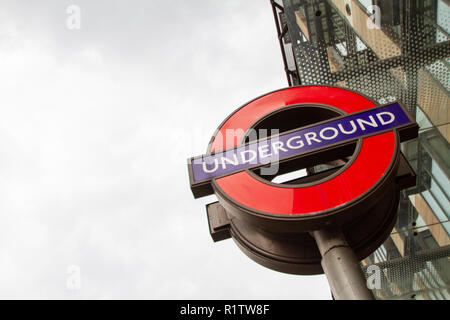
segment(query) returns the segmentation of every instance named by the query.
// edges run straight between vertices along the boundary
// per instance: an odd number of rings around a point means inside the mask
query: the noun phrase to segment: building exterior
[[[287,78],[290,86],[318,84],[335,85],[358,91],[374,99],[381,104],[400,99],[417,121],[420,127],[418,138],[402,145],[402,151],[407,157],[417,176],[417,187],[402,191],[398,214],[398,220],[389,238],[371,255],[362,261],[361,265],[368,278],[378,270],[381,278],[372,291],[377,299],[450,299],[450,202],[450,147],[450,105],[449,101],[450,79],[450,1],[445,0],[271,0]]]

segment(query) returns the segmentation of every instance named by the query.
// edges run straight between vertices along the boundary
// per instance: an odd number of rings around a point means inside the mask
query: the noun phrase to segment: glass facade
[[[382,280],[373,290],[377,299],[450,299],[450,205],[449,201],[450,189],[450,151],[449,147],[450,129],[449,91],[450,87],[450,2],[443,0],[281,0],[271,1],[289,85],[323,84],[340,86],[358,91],[371,97],[381,104],[400,99],[415,117],[420,127],[418,138],[402,145],[402,150],[417,174],[417,187],[402,191],[398,214],[398,220],[390,236],[378,250],[362,261],[362,267],[368,277],[375,264]]]

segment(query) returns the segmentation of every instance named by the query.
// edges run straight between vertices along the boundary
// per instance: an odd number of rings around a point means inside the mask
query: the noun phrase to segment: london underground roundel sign
[[[218,232],[232,236],[243,251],[259,263],[280,271],[295,273],[321,273],[320,256],[309,232],[330,226],[341,228],[360,259],[369,254],[385,240],[395,221],[400,189],[414,185],[415,177],[399,149],[400,141],[417,137],[417,125],[399,101],[380,106],[365,96],[346,89],[328,86],[298,86],[275,91],[254,99],[231,114],[220,126],[212,138],[205,155],[191,158],[188,163],[191,188],[195,197],[216,193],[219,202],[208,208],[211,235]],[[306,176],[279,183],[273,178],[300,169],[306,169]]]

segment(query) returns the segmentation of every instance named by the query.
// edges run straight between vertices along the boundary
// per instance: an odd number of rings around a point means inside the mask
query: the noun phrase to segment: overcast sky
[[[214,196],[195,200],[189,188],[186,161],[188,157],[204,153],[211,135],[224,118],[241,105],[257,96],[287,86],[269,0],[184,0],[176,1],[154,0],[48,0],[44,1],[0,0],[0,298],[169,299],[330,299],[330,292],[325,276],[295,276],[272,271],[257,264],[242,253],[231,239],[214,244],[208,232],[205,204],[216,200]],[[80,8],[80,30],[73,19],[75,12],[73,8]]]

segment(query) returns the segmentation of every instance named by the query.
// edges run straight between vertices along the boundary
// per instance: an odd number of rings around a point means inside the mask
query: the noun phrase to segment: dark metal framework
[[[288,26],[284,17],[284,7],[278,3],[274,0],[270,0],[276,26],[278,40],[280,45],[284,67],[289,87],[302,84],[298,75],[297,68],[292,50],[288,45],[291,42],[289,36],[288,30]],[[290,57],[294,64],[293,66],[288,64],[287,57]]]

